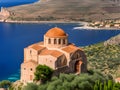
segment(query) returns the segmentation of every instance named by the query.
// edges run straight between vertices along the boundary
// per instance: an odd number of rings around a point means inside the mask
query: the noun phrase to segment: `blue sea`
[[[0,7],[8,7],[20,5],[32,3],[37,1],[39,0],[0,0]]]
[[[13,81],[17,80],[21,77],[19,77],[20,73],[20,65],[23,61],[23,49],[29,45],[34,43],[39,42],[43,40],[43,36],[49,29],[54,27],[56,26],[61,28],[65,30],[66,34],[67,32],[69,36],[69,42],[71,42],[77,45],[78,46],[84,46],[91,45],[97,43],[102,42],[110,38],[111,37],[116,35],[120,33],[120,30],[113,30],[115,31],[109,30],[75,30],[74,27],[78,27],[80,25],[78,24],[27,24],[9,23],[0,23],[0,80],[7,79]]]

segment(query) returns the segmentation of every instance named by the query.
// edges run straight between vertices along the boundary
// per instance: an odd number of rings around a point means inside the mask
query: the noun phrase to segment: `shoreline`
[[[88,22],[80,21],[17,21],[9,20],[3,21],[5,20],[0,20],[0,22],[9,23],[16,23],[25,24],[23,23],[30,24],[38,24],[47,23],[45,24],[52,23],[50,24],[54,23],[52,24],[56,23],[57,24],[61,23],[65,24],[63,23],[68,24],[73,24],[71,23],[75,24],[79,24],[81,26],[75,27],[74,26],[74,30],[79,30],[83,29],[92,30],[120,30],[120,28],[102,28],[92,27],[88,26]]]
[[[120,30],[120,28],[110,28],[102,27],[104,28],[92,27],[88,26],[89,23],[87,22],[83,22],[82,21],[81,26],[73,28],[76,30],[86,29],[89,30]]]
[[[11,23],[37,23],[35,24],[40,23],[84,23],[81,21],[19,21],[7,20],[6,21],[0,20],[0,22]]]

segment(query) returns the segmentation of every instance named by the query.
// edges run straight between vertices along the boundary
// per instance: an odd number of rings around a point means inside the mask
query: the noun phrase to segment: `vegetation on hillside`
[[[99,70],[105,74],[109,74],[113,76],[114,78],[119,77],[120,77],[119,68],[120,70],[120,45],[112,45],[104,46],[103,43],[99,43],[99,44],[92,45],[84,47],[85,52],[87,57],[88,63],[88,69],[94,69],[92,70],[97,69]]]
[[[109,80],[106,82],[107,81],[102,82],[99,80],[98,79],[95,83],[94,88],[94,90],[120,90],[120,83],[115,83],[111,80]]]
[[[96,71],[92,72],[94,71],[89,71],[89,73],[77,75],[73,74],[61,74],[57,77],[53,76],[51,80],[43,84],[39,85],[37,85],[32,83],[27,85],[28,86],[25,86],[23,90],[93,90],[94,85],[96,80],[99,80],[104,81],[109,79],[109,77],[100,73],[101,72]],[[34,86],[35,88],[35,89],[33,88]]]

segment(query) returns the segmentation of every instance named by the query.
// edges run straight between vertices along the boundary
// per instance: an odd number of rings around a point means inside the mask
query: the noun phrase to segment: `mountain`
[[[39,2],[31,4],[18,6],[12,7],[7,9],[11,12],[12,12],[11,17],[10,15],[9,19],[16,20],[25,20],[29,21],[30,20],[47,21],[55,20],[56,21],[91,21],[100,20],[111,19],[115,19],[120,18],[120,1],[118,0],[40,0]]]

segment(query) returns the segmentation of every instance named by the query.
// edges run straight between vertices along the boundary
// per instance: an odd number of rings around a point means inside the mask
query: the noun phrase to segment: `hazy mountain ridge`
[[[66,20],[75,21],[86,20],[84,21],[96,20],[113,19],[120,18],[120,9],[119,11],[120,5],[120,1],[104,0],[71,0],[42,0],[42,1],[32,4],[25,5],[13,7],[9,8],[9,11],[13,12],[14,14],[10,16],[10,19],[17,20],[34,20],[43,21],[60,20],[64,21]]]

